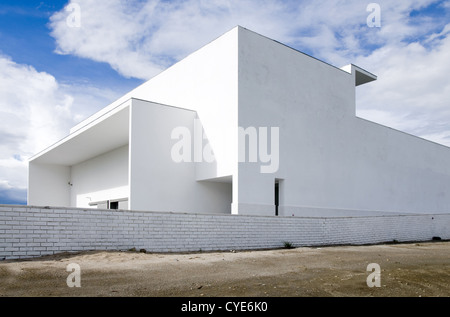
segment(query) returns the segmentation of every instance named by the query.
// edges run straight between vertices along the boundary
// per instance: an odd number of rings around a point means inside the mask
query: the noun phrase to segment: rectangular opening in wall
[[[118,199],[110,200],[109,203],[109,208],[107,209],[116,209],[127,210],[128,208],[128,198],[120,198],[122,199]]]
[[[275,209],[275,215],[278,216],[279,200],[279,184],[278,180],[275,180],[275,193],[274,197]]]
[[[119,209],[119,202],[117,201],[111,201],[110,204],[109,209]]]
[[[94,208],[101,209],[118,209],[127,210],[128,208],[128,198],[120,198],[122,199],[118,199],[103,201],[92,202],[88,204]]]

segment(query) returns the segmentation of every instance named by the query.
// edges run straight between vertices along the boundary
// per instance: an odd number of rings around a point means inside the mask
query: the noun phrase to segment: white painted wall
[[[108,200],[121,199],[129,197],[128,175],[129,159],[129,146],[127,145],[75,165],[71,167],[71,200],[71,206],[85,208],[90,207],[89,202],[96,202]]]
[[[345,188],[348,192],[352,191],[353,209],[366,209],[370,205],[372,209],[405,212],[429,213],[438,212],[450,212],[450,148],[361,119],[355,118],[349,128],[358,133],[347,133],[349,141],[348,152],[350,156],[347,167],[353,171],[353,175],[349,175],[348,180],[354,186]]]
[[[268,214],[273,214],[274,194],[274,178],[283,179],[280,186],[280,214],[302,216],[307,208],[310,216],[313,209],[319,215],[324,208],[336,210],[340,215],[357,210],[415,213],[450,212],[450,149],[434,143],[360,119],[355,117],[355,87],[354,76],[247,30],[241,29],[239,35],[239,125],[244,127],[253,126],[280,126],[280,170],[274,174],[259,174],[258,169],[260,164],[240,163],[238,175],[238,212]]]
[[[196,181],[196,164],[192,162],[175,162],[172,158],[172,147],[180,140],[171,138],[173,129],[179,127],[188,128],[193,136],[194,122],[197,114],[193,111],[138,100],[133,100],[131,108],[130,155],[130,210],[202,213],[230,213],[231,203],[231,183]]]
[[[236,149],[237,141],[227,132],[232,128],[237,126],[238,86],[238,48],[238,28],[234,28],[216,40],[198,50],[135,89],[96,114],[77,125],[71,131],[75,131],[120,104],[131,98],[135,98],[196,111],[204,126],[204,130],[215,153],[217,165],[213,171],[206,166],[198,175],[199,179],[205,179],[217,177],[230,176],[236,172]]]
[[[321,135],[328,137],[328,133],[332,133],[333,127],[340,124],[354,113],[354,88],[349,74],[328,65],[274,41],[244,29],[239,29],[239,127],[280,127],[280,166],[278,172],[271,174],[260,174],[261,163],[240,163],[238,175],[238,198],[240,206],[234,206],[241,213],[255,213],[269,215],[274,215],[274,188],[275,178],[285,179],[281,186],[285,204],[292,200],[291,195],[301,197],[308,191],[305,175],[311,168],[307,161],[309,148],[314,137]],[[300,199],[297,206],[304,206],[304,201]],[[285,192],[289,187],[294,191],[289,194]],[[323,196],[319,202],[326,201]],[[323,147],[317,143],[319,150]],[[302,143],[306,141],[308,146]]]
[[[63,206],[70,206],[70,167],[58,165],[34,163],[33,162],[29,164],[28,184],[28,188],[33,190],[28,190],[28,198],[27,200],[29,205],[64,207]]]
[[[159,164],[150,166],[147,162],[142,161],[143,157],[150,158],[150,144],[156,148],[163,142],[165,147],[172,143],[157,140],[161,138],[160,129],[152,136],[156,139],[142,139],[141,135],[148,135],[149,131],[156,131],[148,122],[155,122],[161,129],[162,121],[156,123],[152,118],[152,114],[142,114],[142,118],[135,114],[133,119],[131,142],[135,144],[131,149],[131,173],[130,177],[131,195],[130,209],[134,209],[200,212],[204,211],[211,212],[230,213],[232,192],[231,178],[237,171],[237,139],[231,131],[237,127],[238,83],[238,28],[235,28],[187,57],[71,129],[72,132],[77,131],[131,98],[140,99],[162,104],[196,111],[197,118],[201,120],[204,130],[215,156],[215,163],[198,162],[188,167],[167,168],[167,151],[160,157],[153,157]],[[149,194],[145,185],[148,179],[158,180],[160,187],[156,186],[155,195]],[[184,121],[181,114],[180,122],[192,128],[193,118],[191,113],[189,119]],[[208,179],[224,178],[225,182],[207,182]],[[165,130],[170,138],[169,125]],[[174,195],[181,199],[173,199]],[[143,183],[144,187],[138,189]],[[140,124],[136,122],[142,120]]]
[[[109,115],[125,129],[119,133],[120,142],[130,138],[129,156],[123,151],[77,165],[72,169],[72,203],[81,204],[86,197],[96,200],[111,194],[118,196],[129,192],[131,209],[160,211],[229,213],[232,201],[232,212],[242,214],[273,215],[275,211],[274,202],[274,180],[280,180],[280,215],[320,215],[323,210],[335,210],[340,216],[353,215],[355,210],[374,212],[431,213],[450,212],[450,149],[355,117],[355,75],[322,62],[248,30],[238,27],[179,62],[72,129],[80,132],[90,124],[95,125],[103,137],[107,136],[112,120],[102,120]],[[280,145],[279,170],[272,174],[262,174],[260,170],[262,163],[238,163],[238,140],[236,130],[238,126],[243,128],[254,127],[278,127],[280,132]],[[175,163],[170,156],[175,141],[170,138],[173,127],[188,127],[193,134],[195,118],[200,119],[216,158],[216,163]],[[48,197],[47,192],[60,185],[67,174],[67,169],[51,167],[52,175],[43,187],[30,195],[30,203],[40,202],[37,197]],[[45,168],[31,163],[30,168],[30,183],[34,188],[42,177],[46,177]],[[125,110],[131,102],[131,119]],[[111,170],[119,170],[118,175],[110,176]],[[76,152],[78,144],[74,142],[71,151]],[[128,156],[129,173],[124,172]],[[66,189],[61,189],[62,197],[67,197]],[[111,116],[121,109],[123,115]],[[220,178],[216,183],[204,180]],[[63,203],[66,198],[56,201],[46,201]],[[107,160],[112,166],[103,166]]]

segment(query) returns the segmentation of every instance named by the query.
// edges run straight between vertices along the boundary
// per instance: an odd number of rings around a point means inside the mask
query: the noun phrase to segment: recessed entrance
[[[277,180],[275,183],[275,196],[274,194],[275,200],[275,215],[278,216],[279,200],[279,184]]]

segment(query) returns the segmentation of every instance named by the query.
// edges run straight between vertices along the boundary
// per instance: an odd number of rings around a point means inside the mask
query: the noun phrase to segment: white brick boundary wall
[[[426,241],[436,237],[446,240],[450,239],[450,214],[357,216],[347,217],[278,217],[231,215],[189,214],[65,208],[64,208],[0,205],[0,260],[36,257],[64,252],[71,252],[91,250],[113,250],[144,249],[148,252],[173,252],[266,249],[283,247],[285,241],[295,246],[308,246],[350,244],[372,244],[396,240],[400,242],[413,241]]]

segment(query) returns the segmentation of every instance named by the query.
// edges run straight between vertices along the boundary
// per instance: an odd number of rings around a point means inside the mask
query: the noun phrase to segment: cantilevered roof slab
[[[66,166],[71,166],[82,162],[125,145],[129,144],[129,112],[131,100],[129,100],[80,129],[72,133],[63,139],[46,149],[32,157],[29,161],[44,164],[54,164]]]
[[[355,74],[355,86],[359,86],[373,81],[377,80],[377,76],[355,65],[351,64],[340,68],[343,70],[351,74]]]

